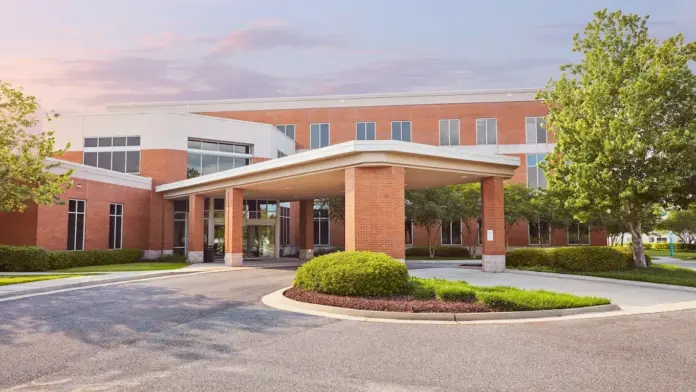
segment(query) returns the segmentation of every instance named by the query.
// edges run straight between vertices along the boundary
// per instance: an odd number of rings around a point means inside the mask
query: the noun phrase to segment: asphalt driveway
[[[81,290],[0,303],[0,389],[23,391],[99,390],[104,391],[439,391],[467,391],[693,391],[696,384],[696,338],[696,311],[687,311],[603,319],[525,324],[487,325],[450,325],[371,323],[320,318],[274,310],[260,304],[261,296],[290,284],[294,268],[207,273]]]

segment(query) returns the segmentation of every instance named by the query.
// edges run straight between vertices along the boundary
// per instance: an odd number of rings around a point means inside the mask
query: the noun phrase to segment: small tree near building
[[[479,223],[481,218],[481,192],[480,183],[465,184],[450,186],[451,194],[452,198],[453,220],[460,220],[466,229],[467,239],[466,245],[472,258],[476,256],[476,249],[478,242]]]
[[[696,244],[696,205],[693,205],[689,208],[684,210],[670,211],[666,219],[660,224],[660,228],[673,232],[684,244]]]
[[[406,200],[406,216],[411,217],[414,225],[421,227],[426,231],[429,251],[429,257],[434,257],[435,246],[432,242],[432,233],[438,233],[441,227],[443,219],[447,219],[452,201],[450,188],[432,188],[430,189],[407,191],[405,196]]]
[[[542,165],[546,170],[549,187],[568,196],[564,203],[580,221],[588,221],[591,217],[609,214],[625,223],[632,237],[634,259],[637,267],[646,267],[641,236],[645,230],[642,224],[652,218],[655,205],[684,204],[694,199],[696,192],[694,188],[696,172],[696,77],[688,65],[696,59],[696,44],[684,42],[682,34],[660,41],[649,36],[646,17],[603,10],[595,13],[595,18],[586,27],[582,35],[577,33],[573,40],[573,50],[582,56],[580,63],[563,65],[560,79],[551,81],[537,96],[548,106],[547,126],[557,139],[557,145]]]
[[[508,246],[508,239],[511,228],[516,224],[524,221],[531,222],[539,220],[539,215],[532,202],[534,190],[520,184],[510,183],[505,183],[504,188],[504,213],[505,225],[506,247]]]

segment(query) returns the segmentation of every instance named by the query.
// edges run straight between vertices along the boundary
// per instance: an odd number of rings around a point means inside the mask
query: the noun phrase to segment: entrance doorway
[[[243,257],[246,259],[275,258],[275,226],[263,225],[247,225],[244,231],[243,246]]]

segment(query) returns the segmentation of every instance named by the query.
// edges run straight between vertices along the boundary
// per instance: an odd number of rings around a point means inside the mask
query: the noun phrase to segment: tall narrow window
[[[568,228],[568,245],[590,245],[590,227],[586,224],[575,222],[570,224]]]
[[[290,245],[290,202],[280,202],[280,245],[285,246]]]
[[[276,128],[282,132],[287,136],[293,140],[295,140],[295,125],[293,124],[282,124],[280,125],[276,125]]]
[[[534,222],[529,222],[529,245],[551,245],[551,226],[549,222],[541,221]]]
[[[328,123],[319,123],[315,124],[310,124],[310,148],[315,149],[329,146],[330,132],[330,128]]]
[[[405,244],[408,245],[413,245],[413,223],[412,218],[407,217],[406,219],[405,217]]]
[[[375,122],[356,122],[356,140],[376,140],[376,127]]]
[[[411,121],[393,121],[391,124],[391,128],[392,140],[396,140],[400,141],[411,142],[412,138],[411,131],[412,126]]]
[[[315,202],[314,207],[314,244],[320,246],[328,246],[330,242],[329,241],[329,210],[327,205],[319,202]]]
[[[109,231],[109,249],[122,249],[123,210],[123,205],[121,204],[112,203],[110,206]]]
[[[476,120],[476,129],[477,145],[493,145],[497,144],[497,118],[480,118]]]
[[[86,213],[86,201],[82,200],[74,200],[70,199],[68,203],[68,227],[67,246],[67,250],[84,250],[85,217]]]
[[[461,245],[461,221],[442,221],[441,238],[441,245]]]
[[[439,130],[440,146],[456,146],[460,144],[459,139],[460,121],[457,119],[450,120],[439,120]]]
[[[527,117],[525,121],[526,133],[526,143],[528,144],[547,143],[547,132],[545,124],[545,119],[542,117]]]
[[[547,183],[544,172],[539,166],[547,154],[527,154],[527,184],[529,188],[547,188]]]

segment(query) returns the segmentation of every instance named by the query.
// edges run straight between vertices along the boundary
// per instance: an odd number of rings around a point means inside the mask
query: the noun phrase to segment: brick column
[[[189,232],[188,241],[188,261],[191,263],[199,263],[203,262],[204,246],[204,205],[205,197],[202,195],[189,195],[188,232]]]
[[[400,167],[366,167],[350,168],[345,170],[345,251],[360,250],[382,252],[401,261],[405,260],[405,238],[404,169]]]
[[[225,265],[232,266],[239,266],[243,264],[243,234],[244,226],[243,221],[244,217],[243,206],[244,194],[242,189],[236,188],[228,188],[225,192],[225,253],[224,257]]]
[[[313,257],[314,239],[314,200],[301,200],[299,204],[299,258],[303,260],[309,260]]]
[[[481,180],[482,214],[482,266],[484,272],[503,272],[505,269],[505,232],[504,209],[504,197],[503,178],[497,177],[488,177]]]

